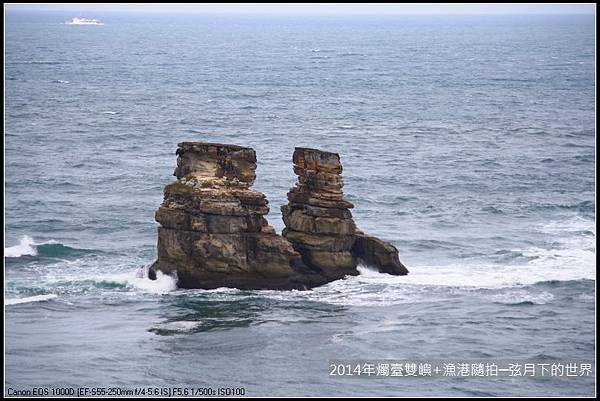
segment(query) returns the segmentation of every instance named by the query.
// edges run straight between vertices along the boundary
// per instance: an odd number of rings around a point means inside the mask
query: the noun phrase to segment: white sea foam
[[[105,114],[114,115],[118,113],[114,111],[113,111],[104,111],[101,113]]]
[[[501,265],[493,263],[457,263],[445,265],[408,265],[410,272],[407,276],[394,276],[383,274],[363,266],[357,267],[361,275],[348,277],[308,291],[270,291],[248,292],[227,288],[212,290],[178,290],[173,295],[190,295],[208,294],[216,299],[237,300],[249,298],[264,297],[282,301],[307,301],[320,302],[336,305],[369,306],[380,306],[421,302],[426,302],[438,296],[445,297],[452,293],[460,294],[484,291],[496,301],[509,304],[527,303],[540,304],[551,303],[555,296],[549,292],[525,287],[536,283],[548,281],[563,281],[583,279],[595,279],[595,231],[594,222],[576,220],[571,222],[551,223],[538,227],[544,232],[552,235],[553,249],[531,248],[518,251],[530,257],[530,261],[519,265]]]
[[[595,301],[595,295],[593,294],[589,294],[583,293],[585,294],[580,294],[578,298],[583,301]]]
[[[9,306],[10,305],[15,305],[19,304],[37,302],[46,301],[52,299],[57,298],[57,294],[46,294],[44,295],[40,295],[22,298],[9,299],[5,300],[5,305]]]
[[[156,274],[156,280],[151,280],[147,278],[141,278],[128,276],[126,280],[128,284],[142,291],[157,294],[164,294],[168,293],[177,289],[177,277],[165,274],[159,271]]]
[[[148,293],[157,294],[164,294],[177,290],[177,277],[165,274],[159,271],[156,275],[156,280],[151,280],[146,277],[140,277],[137,270],[133,272],[106,274],[94,274],[62,275],[45,278],[49,283],[58,284],[68,282],[87,282],[91,281],[96,282],[115,283],[137,290]]]
[[[243,291],[236,288],[222,287],[218,287],[220,288],[205,290],[207,289],[179,289],[172,294],[175,295],[181,295],[185,296],[190,295],[199,295],[211,293],[211,294],[222,295],[226,296],[230,294],[237,294]]]
[[[202,325],[202,321],[177,321],[173,322],[170,322],[159,324],[153,327],[153,329],[158,330],[163,330],[175,332],[179,332],[183,333],[191,331],[198,327]]]
[[[497,301],[543,303],[551,301],[551,295],[523,287],[546,281],[563,281],[585,279],[595,280],[595,222],[578,218],[560,222],[552,222],[533,228],[541,233],[548,235],[548,248],[536,247],[516,250],[530,260],[520,264],[477,263],[466,261],[443,265],[407,263],[410,273],[406,276],[393,276],[379,273],[367,267],[359,266],[360,275],[348,277],[308,291],[273,291],[247,292],[223,287],[213,290],[177,290],[177,278],[157,272],[157,280],[152,280],[134,270],[118,273],[103,273],[104,267],[96,266],[95,271],[90,271],[89,261],[81,259],[69,262],[70,266],[68,270],[61,269],[56,276],[45,276],[45,280],[50,283],[81,281],[91,281],[117,283],[138,293],[165,294],[192,296],[200,294],[209,294],[218,299],[240,299],[259,296],[289,301],[294,300],[324,302],[337,305],[351,305],[360,306],[402,304],[429,299],[432,294],[446,294],[453,291],[464,292],[501,289],[502,294],[509,293],[513,295],[500,297]],[[30,236],[24,236],[19,244],[5,249],[6,256],[36,255],[36,244]],[[55,275],[57,270],[52,269]]]
[[[389,282],[402,282],[408,284],[440,286],[487,288],[498,288],[528,285],[550,280],[563,281],[585,279],[595,279],[594,258],[594,252],[588,252],[580,250],[562,251],[562,257],[551,251],[543,251],[548,254],[542,256],[523,265],[511,265],[501,266],[494,264],[481,264],[475,265],[455,264],[440,266],[415,266],[411,268],[408,276],[392,277]],[[369,280],[377,280],[371,276]]]
[[[497,302],[506,304],[511,305],[509,304],[529,303],[541,305],[550,302],[554,299],[554,295],[546,291],[542,292],[535,293],[530,291],[524,290],[512,290],[496,294],[491,296],[491,299]]]
[[[38,255],[37,246],[42,245],[53,244],[57,244],[58,242],[54,240],[50,240],[45,242],[36,243],[32,237],[28,235],[22,236],[18,245],[10,246],[12,247],[5,248],[5,257],[11,257],[15,258],[23,256],[34,256]]]
[[[517,251],[530,259],[527,263],[519,265],[509,265],[483,264],[479,265],[457,264],[442,266],[415,266],[406,277],[399,277],[403,282],[413,284],[467,287],[496,288],[534,284],[538,282],[554,280],[559,281],[586,279],[596,279],[595,257],[595,222],[579,218],[574,218],[568,220],[548,223],[537,227],[535,230],[549,235],[553,246],[549,249],[533,247]]]
[[[573,220],[549,223],[536,228],[541,232],[551,234],[553,245],[552,249],[530,248],[519,251],[530,258],[529,262],[518,265],[500,265],[492,263],[457,263],[445,265],[408,265],[410,272],[407,276],[394,276],[383,274],[363,266],[357,267],[361,275],[348,277],[308,291],[292,291],[283,293],[278,291],[263,291],[261,295],[280,300],[302,300],[324,302],[337,305],[370,306],[412,303],[421,300],[428,301],[434,294],[434,287],[445,287],[443,294],[454,291],[463,292],[486,290],[502,290],[495,296],[498,302],[514,303],[529,302],[536,304],[543,304],[552,301],[554,295],[542,291],[523,288],[544,281],[564,281],[586,279],[595,280],[595,223],[578,218]],[[241,295],[223,293],[218,296],[233,296],[239,299]]]
[[[32,237],[28,236],[29,235],[24,235],[21,239],[19,244],[6,248],[5,249],[5,257],[15,257],[13,258],[20,257],[25,255],[36,256],[37,254],[37,250],[36,245]]]
[[[379,273],[369,268],[359,266],[360,275],[348,277],[308,291],[263,291],[260,295],[283,301],[303,300],[329,303],[335,305],[370,306],[380,306],[421,302],[426,302],[433,299],[438,295],[443,297],[455,292],[459,294],[491,290],[500,290],[500,294],[494,295],[496,302],[509,303],[530,302],[536,304],[542,304],[552,301],[553,295],[546,292],[534,291],[524,287],[538,282],[564,279],[571,280],[578,276],[555,276],[556,271],[532,272],[526,266],[502,268],[496,265],[478,266],[453,265],[449,266],[417,266],[411,266],[409,276],[393,276]],[[242,295],[220,293],[219,296],[238,298]],[[434,290],[435,287],[445,287],[443,292]]]

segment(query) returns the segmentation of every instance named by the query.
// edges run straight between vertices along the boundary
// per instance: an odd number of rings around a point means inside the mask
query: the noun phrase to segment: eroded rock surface
[[[357,274],[356,265],[358,259],[378,267],[385,272],[395,274],[407,274],[399,271],[397,250],[385,242],[357,233],[350,211],[352,204],[343,200],[340,162],[337,154],[298,147],[294,153],[294,170],[299,176],[299,184],[288,193],[289,204],[282,207],[286,228],[283,236],[277,235],[264,216],[270,211],[265,195],[250,188],[256,177],[256,155],[253,149],[235,145],[199,142],[183,142],[178,145],[175,175],[178,179],[164,188],[164,200],[154,216],[160,224],[158,231],[158,260],[151,266],[149,277],[159,271],[169,274],[177,272],[179,286],[183,288],[205,288],[231,287],[243,289],[303,289],[321,285],[349,274]]]
[[[250,189],[255,179],[256,157],[253,149],[234,145],[194,142],[185,142],[178,145],[177,156],[176,181],[165,187],[163,203],[154,216],[160,224],[158,235],[158,258],[151,270],[167,273],[177,272],[179,286],[185,288],[203,288],[232,287],[246,289],[275,288],[304,288],[320,284],[324,281],[319,275],[311,274],[289,242],[277,234],[264,217],[270,211],[264,194]]]
[[[298,182],[288,193],[289,204],[281,207],[286,227],[282,233],[301,255],[305,264],[312,268],[322,271],[331,278],[348,274],[358,274],[356,267],[359,262],[378,268],[382,272],[398,275],[407,274],[407,270],[399,261],[397,249],[392,245],[374,237],[363,234],[355,225],[350,210],[354,205],[343,199],[342,165],[338,154],[315,149],[297,147],[293,155],[294,171],[298,176]]]

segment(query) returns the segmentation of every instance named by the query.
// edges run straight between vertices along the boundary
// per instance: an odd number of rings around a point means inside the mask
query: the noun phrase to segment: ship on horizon
[[[75,17],[71,20],[64,23],[70,25],[103,25],[105,24],[96,19],[92,19]]]

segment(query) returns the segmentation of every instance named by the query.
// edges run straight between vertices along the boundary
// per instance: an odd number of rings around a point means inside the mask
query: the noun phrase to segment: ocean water
[[[453,360],[587,362],[595,366],[595,31],[594,16],[380,17],[217,17],[109,14],[84,15],[104,21],[105,26],[76,26],[61,24],[76,14],[8,12],[5,35],[5,388],[26,389],[33,387],[245,387],[245,395],[595,395],[595,376],[557,379],[505,378],[357,378],[329,376],[332,360]],[[173,179],[176,143],[186,140],[217,141],[254,147],[258,158],[256,189],[265,193],[271,204],[269,220],[279,233],[283,227],[279,209],[296,179],[290,162],[294,146],[310,146],[341,153],[346,198],[355,204],[353,215],[360,228],[395,244],[411,273],[404,277],[385,276],[361,267],[361,274],[309,291],[182,290],[166,275],[154,281],[136,277],[136,270],[156,258],[156,224],[152,216],[162,200],[162,188]]]

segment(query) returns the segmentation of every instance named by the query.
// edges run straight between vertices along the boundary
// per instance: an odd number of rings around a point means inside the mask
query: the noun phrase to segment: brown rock
[[[346,209],[329,208],[319,207],[306,204],[288,203],[290,204],[281,206],[282,213],[289,213],[294,210],[302,210],[305,214],[316,217],[335,217],[343,219],[351,219],[352,215],[350,211]]]
[[[234,145],[193,142],[179,143],[176,175],[178,180],[165,187],[165,200],[154,216],[161,226],[158,232],[158,258],[152,267],[151,272],[177,273],[179,286],[186,288],[201,288],[234,287],[246,289],[303,289],[323,284],[336,278],[319,270],[311,269],[304,264],[300,255],[288,240],[277,234],[264,217],[269,210],[265,195],[250,188],[255,178],[256,156],[252,149]],[[331,226],[337,224],[341,227],[350,223],[339,223],[334,219],[315,221],[315,230],[333,230]],[[347,235],[343,249],[347,251],[352,246]],[[339,248],[333,240],[330,247]]]
[[[356,270],[356,261],[354,256],[351,251],[334,252],[315,250],[308,250],[303,253],[303,256],[307,259],[309,265],[319,266],[322,269],[332,269],[349,270],[354,274],[359,274]]]
[[[299,252],[312,249],[334,252],[349,250],[351,250],[354,244],[354,235],[341,236],[314,234],[296,231],[285,227],[282,233],[284,237],[288,239]]]
[[[318,234],[328,234],[342,236],[353,235],[355,231],[355,222],[351,219],[343,219],[335,217],[317,217],[306,214],[301,210],[295,210],[289,213],[283,213],[283,219],[286,226],[292,230],[309,233]]]
[[[188,214],[184,211],[180,209],[173,209],[165,207],[160,207],[155,213],[155,220],[160,223],[162,227],[171,228],[190,229],[190,219]]]
[[[376,267],[381,271],[392,274],[406,274],[408,270],[399,262],[397,249],[391,245],[374,237],[365,236],[356,226],[349,210],[353,205],[343,199],[343,182],[341,177],[342,167],[338,154],[310,148],[296,148],[293,155],[294,171],[298,176],[298,182],[288,193],[289,204],[281,207],[284,222],[286,226],[283,234],[301,255],[305,264],[316,269],[333,270],[337,269],[348,270],[356,269],[357,259]]]
[[[178,156],[177,165],[174,174],[177,178],[181,178],[193,172],[201,176],[234,179],[251,184],[255,181],[256,159],[256,155],[253,149],[236,145],[201,142],[184,142],[177,145],[178,149],[176,153]]]
[[[400,262],[398,255],[398,250],[392,245],[382,240],[375,237],[357,233],[355,242],[352,251],[359,261],[367,265],[377,268],[380,272],[395,275],[405,275],[409,272],[404,265]]]
[[[322,172],[330,172],[336,174],[341,174],[342,170],[339,154],[320,150],[311,148],[296,147],[293,156],[293,163],[302,168]]]
[[[165,187],[163,203],[155,213],[155,219],[160,225],[158,232],[158,256],[147,276],[155,278],[156,270],[171,274],[177,273],[179,287],[200,288],[234,287],[244,289],[305,289],[320,285],[347,275],[359,274],[356,268],[357,258],[392,274],[406,274],[398,258],[396,248],[376,238],[367,236],[357,229],[349,210],[353,205],[343,199],[341,174],[342,168],[338,154],[309,148],[296,148],[293,156],[294,170],[299,176],[297,185],[288,192],[289,204],[281,207],[286,228],[280,237],[264,217],[269,211],[268,202],[264,194],[250,189],[255,179],[256,157],[254,150],[243,146],[200,142],[183,142],[178,145],[177,156],[176,181]]]
[[[296,188],[291,188],[287,195],[288,199],[291,203],[295,203],[318,207],[325,208],[331,208],[345,210],[354,207],[352,203],[342,199],[342,196],[338,196],[329,198],[322,193],[314,192],[310,192],[305,188],[300,189]]]

